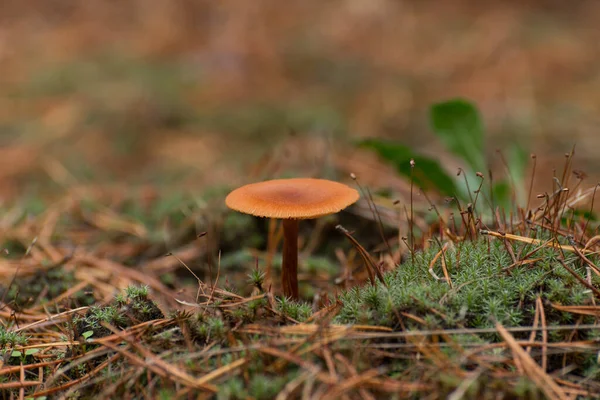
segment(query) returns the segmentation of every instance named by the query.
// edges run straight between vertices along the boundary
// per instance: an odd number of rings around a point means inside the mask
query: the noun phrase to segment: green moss
[[[4,326],[0,325],[0,349],[7,347],[22,346],[27,344],[27,337],[19,333],[9,331],[8,332]]]
[[[142,286],[130,285],[132,286],[128,286],[125,290],[125,294],[128,299],[134,301],[139,300],[143,300],[147,299],[149,292],[149,287],[144,285]]]
[[[277,310],[286,316],[300,322],[304,321],[312,315],[312,308],[310,304],[306,303],[293,301],[287,298],[283,297],[278,299],[277,304]]]
[[[543,259],[535,264],[512,268],[509,272],[502,270],[513,263],[501,241],[492,240],[489,244],[484,240],[474,243],[464,243],[444,253],[453,288],[444,281],[435,279],[428,271],[429,265],[438,249],[434,248],[416,255],[414,263],[410,260],[384,276],[387,287],[378,282],[376,286],[367,285],[361,288],[354,288],[342,294],[343,307],[335,320],[339,323],[365,323],[394,326],[399,322],[396,316],[400,313],[408,313],[445,328],[490,328],[498,321],[507,326],[529,325],[533,322],[536,298],[540,296],[545,303],[573,304],[585,304],[590,298],[586,290],[555,261],[557,256],[553,249],[542,249],[535,256]],[[570,322],[571,314],[556,312],[549,307],[546,312],[550,322],[561,324]],[[566,261],[584,277],[584,269],[577,264],[573,257]],[[402,321],[412,329],[423,328],[420,324],[409,318]],[[439,270],[439,261],[434,268]]]
[[[200,313],[193,318],[188,319],[187,322],[189,325],[193,338],[200,343],[205,343],[209,341],[215,341],[220,342],[226,340],[226,335],[229,329],[225,321],[221,317],[213,316],[206,317]]]
[[[264,272],[258,269],[254,269],[251,273],[248,274],[248,279],[249,283],[261,291],[263,291],[263,285],[265,276]]]
[[[83,336],[86,338],[97,338],[106,336],[112,333],[109,329],[103,326],[104,322],[118,329],[123,329],[136,324],[165,317],[156,304],[148,298],[149,290],[148,286],[141,286],[131,285],[125,289],[123,293],[119,293],[111,303],[105,306],[96,306],[90,307],[84,316],[78,316],[74,318],[76,337]]]

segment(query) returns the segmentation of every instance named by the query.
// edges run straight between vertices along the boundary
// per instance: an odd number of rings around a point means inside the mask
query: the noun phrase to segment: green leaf
[[[88,339],[94,334],[94,332],[93,330],[89,330],[85,332],[83,332],[81,336],[85,339],[87,340]]]
[[[14,350],[13,352],[12,350],[11,357],[18,358],[22,357],[22,353],[20,351]]]
[[[443,142],[447,149],[467,162],[474,172],[481,172],[485,171],[484,136],[484,130],[480,115],[475,105],[466,100],[460,99],[455,99],[444,102],[435,104],[431,107],[430,114],[431,123],[433,131]]]
[[[38,348],[30,348],[25,351],[25,356],[27,356],[35,354],[41,350]]]
[[[410,178],[411,174],[410,160],[412,159],[416,162],[413,175],[413,180],[416,185],[424,190],[435,189],[441,193],[448,196],[454,196],[457,192],[454,180],[449,176],[437,161],[413,152],[409,147],[401,144],[378,139],[368,139],[358,142],[359,147],[374,150],[380,157],[389,162],[395,167],[399,174]]]

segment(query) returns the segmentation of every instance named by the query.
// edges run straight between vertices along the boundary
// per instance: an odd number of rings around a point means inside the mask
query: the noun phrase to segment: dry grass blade
[[[36,396],[43,396],[63,391],[66,389],[70,388],[88,380],[105,369],[110,363],[117,360],[122,354],[115,354],[107,360],[103,362],[90,372],[77,379],[69,381],[61,385],[55,387],[51,387],[54,382],[58,377],[63,375],[71,366],[60,369],[53,374],[45,383],[45,389],[36,392]],[[97,356],[100,352],[90,352],[92,353],[81,358],[85,359],[90,359]]]
[[[363,259],[365,265],[369,274],[369,278],[373,286],[375,283],[375,275],[383,285],[387,285],[386,284],[381,271],[377,264],[375,263],[368,252],[364,248],[345,228],[339,225],[335,227],[341,232],[348,238],[359,253]]]
[[[351,377],[344,381],[334,385],[324,395],[321,399],[324,400],[331,400],[338,399],[346,393],[351,390],[358,387],[363,384],[376,377],[384,373],[384,371],[380,369],[375,368],[363,372],[359,375]]]
[[[577,248],[576,244],[572,236],[567,236],[567,238],[572,246],[574,251],[587,266],[599,276],[600,276],[600,268],[593,263],[585,254],[583,254],[581,250]],[[585,247],[584,250],[585,252]]]
[[[21,327],[17,327],[17,328],[11,331],[15,332],[20,332],[38,327],[43,324],[48,322],[55,323],[61,322],[71,314],[75,314],[88,309],[90,307],[81,307],[73,309],[61,313],[49,316],[40,320],[38,320],[32,323]]]
[[[196,379],[194,382],[196,385],[203,386],[219,378],[220,377],[232,372],[241,367],[249,361],[245,358],[241,358],[234,361],[207,374],[201,377]]]
[[[120,331],[103,322],[104,327],[112,331],[114,335],[125,341],[143,355],[143,359],[138,357],[125,349],[107,341],[103,341],[103,345],[108,347],[118,352],[140,366],[148,368],[164,377],[169,377],[185,385],[197,389],[201,389],[216,392],[217,388],[213,385],[209,385],[209,381],[204,382],[203,380],[194,378],[179,368],[166,362],[158,357],[141,345],[133,338],[120,332]]]
[[[453,286],[447,267],[445,259],[445,252],[449,246],[451,242],[446,242],[442,247],[439,252],[438,251],[429,264],[429,268],[428,270],[430,274],[437,280],[445,280],[449,285],[451,289]],[[437,261],[441,256],[441,262],[444,278],[440,278],[434,271],[433,269]]]
[[[321,368],[318,366],[305,360],[298,356],[289,352],[284,351],[269,347],[258,348],[259,352],[271,355],[283,360],[286,360],[295,364],[308,371],[312,374],[318,377],[319,380],[330,384],[334,382],[330,376],[326,374],[321,372]]]
[[[547,247],[564,250],[564,251],[575,252],[574,246],[568,245],[564,245],[557,243],[555,239],[551,239],[547,241],[506,233],[501,233],[488,230],[480,230],[481,235],[487,235],[499,238],[518,241],[543,247]]]
[[[483,371],[479,369],[470,374],[470,376],[463,380],[459,386],[457,387],[455,391],[451,393],[447,400],[459,400],[464,398],[466,393],[471,385],[478,379]]]
[[[516,360],[521,365],[525,373],[550,400],[566,400],[569,398],[565,392],[531,357],[518,343],[514,338],[500,323],[496,323],[496,329],[512,351]]]
[[[305,371],[296,378],[287,383],[281,392],[277,396],[274,400],[285,400],[293,397],[292,395],[300,386],[304,382],[311,376],[314,376],[309,372]]]
[[[591,290],[599,299],[600,297],[600,290],[596,288],[580,276],[572,269],[568,266],[566,264],[563,259],[558,259],[559,263],[576,279],[584,286]]]
[[[355,377],[359,376],[359,375],[356,369],[349,360],[344,357],[343,355],[338,353],[335,357],[340,363],[349,373],[351,377]],[[359,387],[358,390],[361,397],[365,400],[375,400],[375,397],[363,387]]]
[[[588,315],[600,318],[600,306],[565,306],[557,304],[552,304],[552,307],[557,310],[570,313],[582,315]]]

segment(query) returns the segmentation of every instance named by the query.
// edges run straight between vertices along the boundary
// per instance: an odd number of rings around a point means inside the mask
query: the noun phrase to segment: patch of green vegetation
[[[1,244],[2,256],[8,259],[18,259],[25,255],[27,248],[22,242],[15,239],[7,239]]]
[[[259,298],[261,299],[256,299],[249,301],[247,306],[250,311],[254,314],[255,314],[262,308],[267,304],[267,300],[264,298]]]
[[[220,342],[224,341],[229,328],[225,321],[220,316],[210,316],[208,317],[201,313],[198,313],[187,321],[194,339],[201,343],[205,343],[210,340]]]
[[[284,297],[280,297],[277,302],[277,311],[281,312],[284,315],[297,321],[302,322],[309,318],[312,314],[312,307],[310,304],[302,302],[296,302]]]
[[[78,333],[86,339],[91,337],[96,338],[106,336],[110,334],[110,330],[102,326],[103,321],[117,328],[125,328],[129,322],[127,318],[120,312],[120,309],[113,305],[103,307],[97,306],[91,307],[87,312],[84,318],[75,318],[75,321],[78,327]]]
[[[126,288],[124,292],[117,295],[113,302],[105,306],[94,306],[89,309],[84,316],[78,316],[74,318],[76,337],[83,336],[86,340],[89,338],[99,338],[112,334],[112,332],[102,324],[104,323],[108,324],[118,329],[124,329],[130,326],[144,322],[165,317],[154,301],[148,298],[148,286],[132,286]]]
[[[512,268],[509,272],[502,270],[511,265],[512,261],[502,242],[498,240],[487,241],[482,239],[474,243],[464,243],[446,251],[443,256],[446,262],[453,288],[443,280],[436,279],[428,272],[429,264],[439,249],[434,246],[424,252],[415,254],[414,263],[410,260],[384,276],[387,287],[380,282],[373,286],[355,287],[341,295],[343,306],[335,321],[341,323],[366,323],[376,325],[396,326],[400,314],[405,313],[424,319],[429,326],[425,327],[413,319],[403,317],[403,321],[409,329],[429,328],[492,328],[497,321],[507,326],[532,325],[534,316],[536,299],[539,295],[546,306],[546,318],[550,324],[565,324],[571,322],[571,314],[553,310],[551,304],[585,305],[591,300],[590,295],[582,285],[559,264],[557,251],[547,248],[541,249],[535,254],[542,259],[534,264]],[[566,262],[573,269],[585,277],[585,269],[578,265],[576,257],[572,256]],[[442,276],[439,259],[435,270],[438,276]]]
[[[16,346],[24,346],[28,344],[28,337],[20,333],[7,330],[4,326],[0,325],[0,359],[3,359],[9,365],[18,365],[22,363],[24,365],[36,362],[34,355],[41,350],[38,348],[34,348],[18,350],[14,350]]]
[[[376,285],[352,288],[340,296],[343,306],[334,321],[338,323],[381,325],[410,331],[448,329],[477,329],[494,328],[497,321],[507,327],[532,326],[534,322],[537,298],[542,300],[547,326],[552,327],[577,323],[594,324],[594,316],[581,316],[557,310],[553,305],[592,305],[592,293],[564,269],[558,260],[559,251],[549,248],[540,248],[533,257],[542,259],[536,263],[504,269],[514,264],[501,240],[480,240],[476,242],[463,242],[444,254],[453,288],[443,280],[435,279],[428,271],[430,263],[439,249],[435,247],[415,255],[414,262],[409,260],[384,276],[385,285],[378,281]],[[577,367],[572,373],[590,379],[598,374],[597,354],[584,352],[572,355],[550,355],[547,360],[551,370],[560,367],[566,358]],[[470,345],[502,341],[497,333],[480,333],[455,337],[458,342]],[[566,342],[574,340],[572,330],[553,330],[547,333],[551,342]],[[585,277],[587,272],[576,256],[567,254],[565,263],[580,276]],[[581,330],[576,337],[580,340],[593,339],[591,332]],[[461,355],[451,346],[443,351],[452,357]],[[514,332],[516,339],[526,339],[530,332]],[[434,269],[438,276],[442,276],[439,259]],[[518,253],[518,246],[514,245],[514,252]],[[592,283],[598,284],[597,276]]]
[[[264,291],[263,285],[265,277],[266,276],[264,272],[259,269],[256,269],[252,270],[248,275],[248,280],[250,284],[260,290],[261,292]]]
[[[465,202],[473,202],[472,192],[481,186],[484,192],[494,199],[495,204],[508,212],[515,211],[514,206],[524,204],[526,189],[524,183],[529,154],[523,140],[512,143],[508,150],[505,162],[510,166],[507,176],[493,182],[485,181],[483,173],[488,170],[491,160],[486,158],[485,128],[477,106],[468,100],[458,98],[434,104],[430,108],[430,124],[433,132],[448,151],[463,161],[460,175],[449,174],[436,159],[421,154],[399,142],[374,138],[359,141],[358,145],[373,151],[396,168],[398,173],[410,179],[418,186],[426,190],[434,189],[447,196],[456,197]],[[479,209],[483,201],[474,206]],[[484,214],[489,212],[482,208]]]
[[[125,299],[121,296],[117,296],[115,300],[125,303],[126,300],[138,301],[141,300],[147,300],[149,292],[149,287],[144,285],[140,286],[132,285],[125,288]]]
[[[9,331],[8,332],[4,326],[0,325],[0,349],[7,347],[22,346],[27,344],[27,338],[26,336],[16,332]]]

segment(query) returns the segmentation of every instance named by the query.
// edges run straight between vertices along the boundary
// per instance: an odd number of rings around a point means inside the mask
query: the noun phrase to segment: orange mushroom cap
[[[225,199],[226,205],[230,208],[245,213],[261,217],[284,219],[310,219],[339,212],[359,199],[359,193],[354,189],[338,182],[320,179],[304,178],[297,178],[293,179],[278,179],[245,185],[231,192]]]

